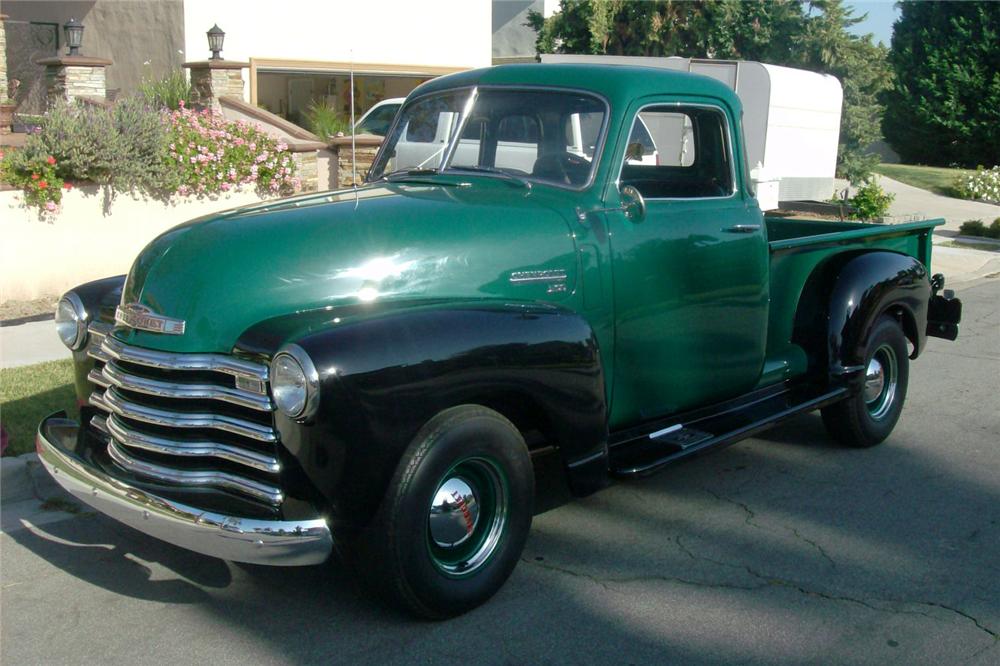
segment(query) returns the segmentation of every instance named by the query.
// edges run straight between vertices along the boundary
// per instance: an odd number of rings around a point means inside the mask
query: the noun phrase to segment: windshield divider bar
[[[443,158],[439,164],[437,171],[440,175],[450,162],[457,147],[460,139],[464,131],[465,125],[478,95],[478,87],[474,87],[471,92],[461,112],[456,130],[451,140]]]

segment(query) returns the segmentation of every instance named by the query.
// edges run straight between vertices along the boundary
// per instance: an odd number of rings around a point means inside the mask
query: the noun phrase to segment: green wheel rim
[[[880,420],[886,417],[893,407],[898,385],[898,360],[894,349],[889,344],[882,344],[875,351],[870,358],[866,371],[864,390],[864,398],[867,410],[872,419]]]
[[[471,457],[457,462],[445,473],[439,482],[430,506],[426,531],[426,540],[431,559],[437,569],[448,576],[459,577],[471,574],[487,563],[495,553],[503,538],[507,526],[509,497],[507,476],[494,460],[484,457]],[[458,529],[457,539],[455,523],[465,526],[465,531]]]

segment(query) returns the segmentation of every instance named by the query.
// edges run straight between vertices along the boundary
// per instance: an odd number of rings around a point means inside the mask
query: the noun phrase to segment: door
[[[739,395],[756,386],[763,365],[766,337],[769,257],[761,212],[737,184],[736,152],[732,143],[732,118],[722,106],[669,103],[643,106],[636,114],[624,151],[619,150],[620,186],[633,185],[646,199],[646,215],[640,220],[631,220],[622,214],[610,215],[615,304],[615,356],[611,427],[620,428]],[[655,163],[635,158],[644,147],[633,140],[639,122],[655,145]]]

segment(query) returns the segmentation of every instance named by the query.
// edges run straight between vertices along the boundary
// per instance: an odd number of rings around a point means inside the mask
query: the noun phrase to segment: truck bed
[[[931,272],[931,238],[934,228],[945,223],[941,218],[893,225],[859,222],[845,222],[792,218],[765,217],[770,253],[770,299],[768,345],[760,386],[766,386],[802,374],[806,371],[807,361],[804,351],[791,341],[795,315],[799,310],[799,301],[806,286],[806,281],[817,266],[834,255],[847,251],[880,250],[905,254],[916,258]],[[826,316],[817,310],[816,316]]]

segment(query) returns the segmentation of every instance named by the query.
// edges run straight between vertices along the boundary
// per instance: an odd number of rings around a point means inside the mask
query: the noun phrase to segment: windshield
[[[593,169],[594,155],[605,125],[606,107],[602,101],[586,94],[543,90],[490,89],[475,91],[461,89],[424,97],[404,106],[396,126],[372,168],[369,180],[415,171],[478,172],[579,188],[588,184]]]

